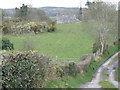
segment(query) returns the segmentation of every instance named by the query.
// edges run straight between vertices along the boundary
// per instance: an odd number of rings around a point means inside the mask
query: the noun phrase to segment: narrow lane
[[[99,83],[102,79],[103,81],[102,77],[103,71],[106,70],[107,70],[106,73],[107,71],[107,76],[106,80],[113,84],[117,89],[118,87],[118,83],[119,82],[115,81],[114,74],[115,70],[113,69],[118,67],[118,60],[114,63],[112,65],[109,63],[113,62],[114,58],[118,56],[118,53],[120,53],[120,50],[119,52],[115,54],[110,58],[102,65],[100,66],[96,73],[95,77],[93,77],[93,79],[89,82],[85,83],[85,84],[80,86],[80,88],[101,88],[101,85],[100,87]]]
[[[115,68],[118,68],[118,59],[113,65],[109,66],[109,74],[110,72],[109,76],[108,81],[113,84],[117,89],[118,87],[118,83],[119,82],[115,81]]]

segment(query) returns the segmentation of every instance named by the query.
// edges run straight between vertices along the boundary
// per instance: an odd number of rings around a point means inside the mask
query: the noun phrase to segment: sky
[[[0,4],[0,8],[4,9],[9,8],[11,8],[20,7],[23,3],[29,5],[33,7],[42,7],[49,6],[53,7],[51,6],[56,7],[79,7],[81,4],[82,8],[85,4],[87,0],[0,0],[1,1]],[[103,0],[101,1],[110,2],[116,2],[120,1],[120,0]],[[94,0],[90,0],[88,1],[92,1]]]

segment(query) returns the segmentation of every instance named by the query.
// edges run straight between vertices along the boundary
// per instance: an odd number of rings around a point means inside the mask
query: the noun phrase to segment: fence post
[[[56,63],[58,63],[58,56],[56,56]]]

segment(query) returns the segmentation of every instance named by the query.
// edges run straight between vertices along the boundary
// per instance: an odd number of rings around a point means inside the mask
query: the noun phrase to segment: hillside
[[[56,17],[58,13],[67,12],[73,12],[77,13],[79,9],[80,8],[72,8],[58,7],[44,7],[40,8],[40,9],[46,12],[49,17]]]

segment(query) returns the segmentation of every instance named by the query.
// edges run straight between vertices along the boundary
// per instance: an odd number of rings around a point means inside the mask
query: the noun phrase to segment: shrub
[[[51,21],[51,25],[54,26],[55,26],[56,22],[57,21]]]
[[[44,56],[36,53],[37,52],[31,51],[33,52],[10,52],[6,54],[3,54],[4,60],[3,58],[2,71],[3,81],[2,86],[5,88],[39,88],[44,86],[46,72],[47,72],[49,64],[49,58],[48,56]]]
[[[34,25],[30,27],[34,32],[36,34],[40,32],[39,28],[40,30],[40,26],[36,25]]]
[[[2,38],[1,41],[2,43],[0,49],[5,50],[13,50],[14,49],[13,44],[9,41],[10,40],[6,38]]]
[[[49,26],[47,29],[48,32],[54,32],[56,29],[56,27],[54,26]]]
[[[3,24],[1,29],[3,34],[5,34],[9,33],[9,31],[7,25]]]
[[[48,28],[47,29],[48,32],[54,32],[56,29],[56,25],[55,27],[56,22],[55,21],[51,21]]]
[[[60,77],[62,77],[67,75],[71,76],[69,75],[76,75],[78,73],[77,69],[77,65],[73,62],[71,62],[62,66],[57,67],[56,70],[56,74]]]
[[[76,75],[77,73],[77,66],[74,62],[70,62],[72,63],[69,63],[69,75]]]

